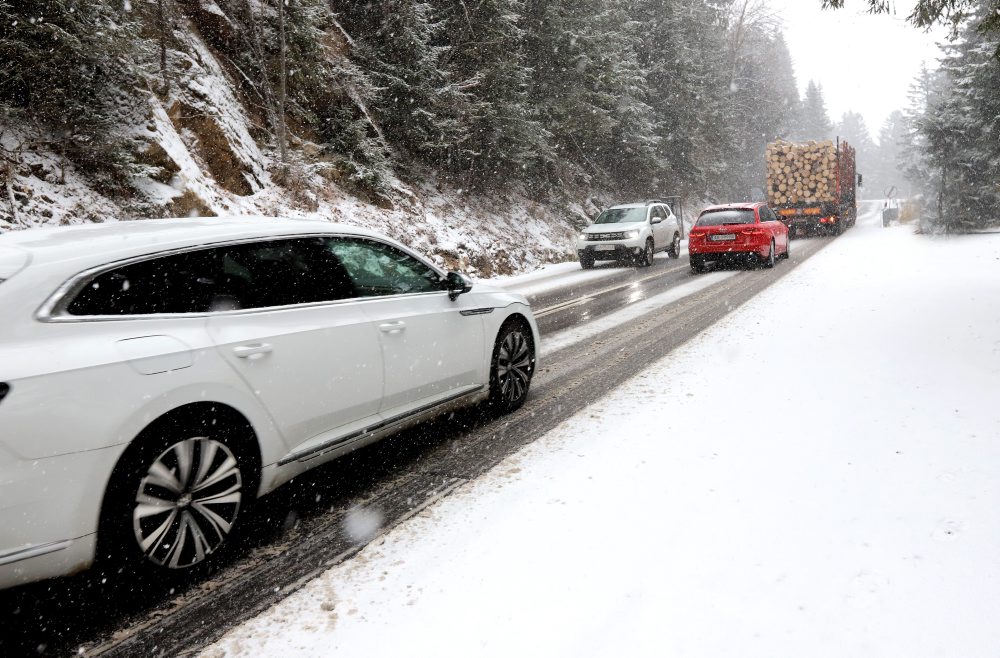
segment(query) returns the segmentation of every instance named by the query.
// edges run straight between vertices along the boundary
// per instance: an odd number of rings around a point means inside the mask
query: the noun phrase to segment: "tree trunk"
[[[3,167],[0,171],[3,175],[6,194],[10,209],[11,219],[11,223],[18,224],[18,218],[12,183],[13,173],[13,169],[10,163],[5,163]]]
[[[169,96],[170,90],[170,83],[167,68],[166,29],[166,21],[164,5],[165,0],[157,0],[157,9],[158,13],[157,18],[159,35],[160,57],[160,70],[164,86],[163,91],[164,97]]]
[[[279,123],[278,130],[280,156],[282,165],[287,165],[287,137],[285,115],[286,93],[286,49],[284,19],[284,0],[278,0],[278,20],[280,45],[279,58],[279,71],[278,116]]]

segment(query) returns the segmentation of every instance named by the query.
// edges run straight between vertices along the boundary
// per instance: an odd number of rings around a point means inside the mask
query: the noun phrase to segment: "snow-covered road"
[[[870,223],[856,227],[721,322],[491,471],[366,547],[358,557],[330,570],[266,613],[227,634],[202,655],[405,656],[900,656],[996,656],[1000,648],[1000,473],[1000,234],[941,238],[913,235],[907,227],[882,229]]]

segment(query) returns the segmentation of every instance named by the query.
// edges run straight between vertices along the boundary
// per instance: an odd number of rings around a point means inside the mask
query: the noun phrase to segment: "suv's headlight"
[[[624,239],[633,239],[638,238],[640,234],[640,230],[633,230],[624,232]]]
[[[580,233],[579,236],[579,240],[583,241],[587,241],[588,239],[588,234],[584,233]]]

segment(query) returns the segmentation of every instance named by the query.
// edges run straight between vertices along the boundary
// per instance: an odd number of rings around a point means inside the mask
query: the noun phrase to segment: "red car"
[[[770,268],[778,257],[789,258],[789,244],[788,229],[765,203],[743,203],[712,206],[704,209],[689,233],[689,246],[690,266],[694,272],[703,272],[708,261],[747,259]]]

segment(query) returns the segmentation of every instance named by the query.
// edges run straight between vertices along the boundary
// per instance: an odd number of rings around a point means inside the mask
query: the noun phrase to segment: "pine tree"
[[[961,37],[949,50],[942,63],[942,91],[919,120],[917,126],[924,140],[925,151],[938,176],[938,224],[947,229],[963,229],[995,223],[1000,215],[1000,187],[996,172],[1000,170],[1000,102],[995,91],[1000,85],[1000,60],[993,54],[1000,50],[1000,33],[982,33],[976,27],[991,8],[991,2],[984,0],[978,4],[978,12],[970,15],[961,30]]]
[[[801,122],[798,132],[798,138],[806,140],[824,140],[834,138],[833,126],[829,118],[822,91],[822,86],[811,80],[809,81],[803,101],[801,117]]]
[[[36,140],[63,157],[62,177],[65,181],[66,163],[72,163],[106,192],[124,192],[131,188],[130,176],[136,171],[134,158],[120,124],[133,125],[140,120],[139,60],[144,43],[139,37],[137,24],[123,1],[93,2],[82,0],[0,0],[0,119],[34,126]]]
[[[888,196],[906,198],[912,195],[911,185],[903,175],[899,163],[903,146],[906,142],[906,122],[903,113],[897,110],[891,113],[883,123],[878,136],[878,143],[874,152],[871,165],[864,171],[869,198],[880,198]]]
[[[537,106],[543,127],[550,133],[556,157],[546,163],[550,179],[577,178],[583,181],[636,182],[635,176],[649,181],[650,147],[655,144],[651,109],[646,102],[646,82],[639,69],[635,47],[635,24],[627,19],[618,3],[595,0],[526,0],[525,51],[532,71],[530,94]]]
[[[471,5],[461,0],[444,0],[440,9],[444,28],[438,36],[447,39],[440,44],[448,48],[442,62],[456,79],[476,81],[468,90],[469,99],[468,112],[462,121],[468,126],[469,138],[467,148],[454,153],[450,163],[455,172],[463,172],[471,184],[477,187],[495,186],[511,179],[529,179],[538,163],[552,158],[544,131],[528,96],[529,73],[523,48],[525,32],[521,25],[523,6],[522,0],[485,0]]]
[[[435,16],[431,4],[406,0],[390,0],[374,5],[366,0],[350,0],[339,5],[338,18],[355,40],[354,57],[368,72],[377,89],[378,118],[387,141],[393,146],[448,171],[457,162],[474,157],[476,152],[465,117],[469,116],[473,100],[469,92],[479,82],[475,79],[462,79],[447,68],[445,58],[449,47],[440,44],[445,25]]]
[[[857,170],[866,176],[866,181],[868,186],[875,182],[871,175],[876,157],[876,146],[864,119],[858,112],[848,111],[843,114],[834,131],[839,141],[847,141],[856,151]]]

